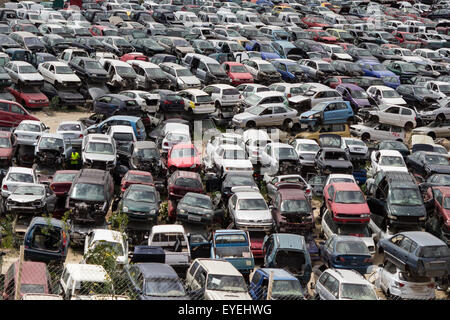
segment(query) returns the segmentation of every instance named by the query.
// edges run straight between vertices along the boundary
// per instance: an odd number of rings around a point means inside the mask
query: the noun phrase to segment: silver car
[[[87,133],[87,129],[85,125],[80,121],[65,121],[60,123],[57,129],[57,133],[62,135],[66,144],[75,145],[81,145],[83,138]]]
[[[201,89],[201,83],[199,79],[195,76],[186,68],[175,63],[166,62],[159,65],[162,71],[165,72],[172,83],[171,88],[177,91],[187,89]]]
[[[281,125],[287,129],[292,127],[294,124],[298,124],[297,114],[296,110],[290,108],[283,104],[279,104],[275,105],[275,106],[271,104],[267,105],[259,105],[246,109],[244,112],[234,115],[232,120],[232,124],[237,127],[246,128],[244,127],[251,128],[265,126],[279,126]]]

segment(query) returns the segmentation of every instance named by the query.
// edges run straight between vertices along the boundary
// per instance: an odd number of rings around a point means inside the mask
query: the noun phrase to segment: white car
[[[325,210],[321,223],[322,232],[325,239],[327,240],[334,235],[350,236],[350,235],[359,237],[366,245],[371,255],[374,255],[376,251],[374,241],[371,235],[371,232],[367,225],[368,224],[336,224],[333,220],[328,210]]]
[[[299,156],[295,150],[292,146],[288,144],[275,142],[275,143],[268,143],[261,153],[261,163],[269,175],[275,175],[286,166],[290,168],[287,170],[291,172],[284,172],[286,173],[295,173],[294,170],[298,171],[300,169],[299,162]],[[287,162],[289,164],[284,164]]]
[[[214,112],[216,108],[214,102],[209,94],[202,90],[198,89],[188,89],[184,90],[180,90],[177,94],[183,98],[185,111],[189,113],[196,114],[210,114]]]
[[[399,105],[406,106],[407,104],[405,100],[400,96],[396,90],[387,86],[376,85],[374,86],[370,86],[366,91],[369,97],[373,99],[380,105]]]
[[[350,131],[352,135],[360,137],[363,141],[372,140],[382,141],[383,140],[394,140],[402,142],[404,141],[406,136],[404,128],[387,124],[367,123],[369,124],[359,124],[350,126]]]
[[[228,173],[253,173],[253,166],[250,160],[249,160],[245,151],[241,146],[230,144],[225,144],[219,146],[211,155],[212,160],[212,164],[218,169],[219,176],[224,176]]]
[[[450,83],[441,81],[430,81],[425,83],[425,87],[431,91],[436,94],[441,98],[448,98],[450,95]]]
[[[338,91],[320,83],[313,83],[309,82],[305,83],[300,87],[303,93],[294,96],[289,99],[289,102],[295,105],[302,105],[310,100],[310,106],[313,107],[319,103],[327,101],[342,101],[342,96]]]
[[[242,135],[235,133],[223,133],[218,136],[212,136],[210,140],[208,142],[206,146],[205,153],[206,151],[206,158],[211,158],[212,156],[215,152],[218,147],[224,145],[236,145],[240,146],[244,148],[244,143],[242,137]]]
[[[113,139],[107,135],[103,134],[88,134],[83,138],[82,145],[82,161],[84,166],[88,168],[93,168],[100,167],[105,169],[103,170],[108,170],[113,169],[116,165],[117,156],[115,143]]]
[[[39,86],[43,84],[44,79],[40,73],[36,70],[34,66],[27,62],[23,61],[11,61],[5,65],[5,69],[11,78],[12,82],[21,85]]]
[[[57,129],[56,133],[62,135],[65,143],[69,145],[76,144],[81,146],[83,138],[87,133],[87,129],[84,124],[80,121],[65,121],[60,123]]]
[[[315,140],[309,139],[295,139],[291,144],[294,148],[299,156],[299,159],[302,167],[305,166],[314,167],[315,165],[315,157],[317,153],[320,148],[318,144]]]
[[[52,61],[39,64],[38,70],[46,81],[52,84],[56,87],[61,88],[66,88],[79,87],[81,84],[81,80],[65,62],[57,61]]]
[[[408,169],[404,161],[402,156],[399,151],[395,150],[380,150],[376,151],[373,151],[371,155],[371,172],[373,176],[379,171],[391,171],[404,172],[408,172]]]
[[[180,143],[190,143],[191,141],[189,126],[185,124],[177,123],[167,123],[163,129],[164,137],[161,144],[162,146],[162,152],[168,152],[175,144]]]
[[[399,269],[390,261],[386,261],[385,266],[377,268],[376,275],[377,275],[376,284],[388,297],[392,297],[404,299],[426,300],[435,299],[435,284],[431,278],[425,277],[411,277],[406,273],[403,272]]]
[[[393,48],[394,52],[394,54],[400,56],[402,61],[414,63],[418,63],[419,64],[424,63],[424,59],[421,57],[417,55],[416,55],[410,50],[406,48]]]
[[[416,113],[412,108],[396,105],[383,105],[379,107],[379,110],[375,110],[369,111],[370,116],[370,120],[377,123],[384,123],[398,126],[403,127],[408,131],[409,131],[416,127]]]
[[[266,146],[266,144],[272,142],[271,138],[269,136],[266,131],[262,130],[253,129],[249,129],[243,132],[243,140],[245,144],[245,149],[248,155],[250,160],[254,163],[260,161],[261,157],[261,152]]]
[[[270,88],[264,85],[260,84],[252,83],[250,83],[246,84],[241,84],[235,88],[240,92],[240,97],[238,97],[242,100],[251,95],[257,93],[271,90]]]
[[[20,185],[26,185],[31,183],[34,184],[39,183],[35,172],[32,168],[20,167],[10,167],[2,181],[1,194],[4,200]]]
[[[23,120],[14,130],[13,132],[16,137],[18,143],[22,144],[35,145],[37,144],[38,140],[43,133],[49,133],[49,128],[45,124],[39,121],[31,120]]]
[[[239,96],[239,91],[234,87],[230,85],[226,84],[213,84],[203,88],[203,91],[210,95],[213,102],[216,107],[220,109],[224,106],[228,107],[233,106],[240,101]]]
[[[123,265],[128,264],[128,244],[126,239],[126,235],[118,231],[103,229],[94,229],[89,232],[85,239],[84,250],[85,255],[89,253],[89,251],[94,250],[98,246],[107,246],[112,248],[115,252],[117,256],[116,261],[118,264]]]
[[[133,99],[140,105],[142,110],[149,113],[154,114],[159,110],[160,99],[160,95],[158,94],[153,94],[146,91],[140,90],[126,90],[128,91],[123,91],[119,94],[124,95],[129,97]]]
[[[244,230],[263,231],[270,232],[273,228],[273,221],[271,212],[263,196],[257,188],[248,187],[242,186],[244,187],[234,187],[230,190],[235,193],[230,198],[228,202],[228,212],[236,228]]]
[[[342,60],[353,61],[352,57],[344,51],[344,50],[341,46],[332,44],[323,44],[322,47],[331,55],[332,59],[334,58],[340,60]]]

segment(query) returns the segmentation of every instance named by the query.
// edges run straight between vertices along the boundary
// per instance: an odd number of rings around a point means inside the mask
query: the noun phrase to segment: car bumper
[[[264,255],[262,249],[254,249],[252,248],[251,250],[254,258],[258,259],[263,258],[264,258]]]
[[[198,106],[192,109],[193,113],[196,114],[209,114],[214,112],[215,111],[215,107],[212,105],[209,105],[205,106]]]
[[[25,103],[26,107],[33,108],[38,108],[49,107],[49,102],[47,101],[48,102],[43,102],[33,103],[25,101]]]
[[[7,203],[6,208],[7,212],[12,213],[25,213],[29,214],[38,213],[43,213],[44,211],[44,207],[39,207],[26,205],[20,206],[22,205],[8,205]]]
[[[350,156],[350,160],[353,161],[366,160],[370,157],[369,156],[367,153],[363,154],[354,153],[350,153],[349,156]]]
[[[212,216],[210,217],[194,215],[184,214],[177,214],[177,220],[194,224],[210,224],[213,222],[213,218]]]
[[[261,224],[253,223],[255,224],[245,223],[235,223],[237,229],[240,229],[246,231],[263,231],[268,232],[272,230],[273,229],[273,225],[271,224]]]
[[[24,256],[25,260],[37,261],[42,262],[49,262],[53,261],[62,263],[64,262],[66,258],[66,254],[63,254],[59,252],[55,252],[43,251],[30,248],[25,248],[24,252]]]
[[[292,223],[281,225],[279,227],[279,231],[282,232],[291,233],[295,233],[301,231],[312,229],[314,226],[314,222],[312,221],[307,221],[309,222],[296,223]]]
[[[350,224],[362,224],[369,223],[370,219],[370,217],[365,218],[357,217],[354,218],[350,217],[343,217],[335,216],[334,214],[333,219],[334,221],[339,223]]]
[[[424,289],[420,290],[404,289],[392,286],[389,289],[391,295],[393,295],[399,297],[403,299],[423,300],[434,299],[435,297],[435,290],[431,288],[425,287]]]

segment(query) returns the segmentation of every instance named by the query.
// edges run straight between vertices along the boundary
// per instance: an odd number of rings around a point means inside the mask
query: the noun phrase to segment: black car
[[[260,31],[256,27],[246,26],[238,30],[241,36],[246,38],[250,40],[267,41],[271,40]]]
[[[378,48],[369,49],[369,50],[373,56],[379,60],[381,62],[385,61],[386,60],[401,60],[401,56],[395,54],[394,50],[390,48],[376,47]]]
[[[43,86],[39,90],[46,95],[50,101],[55,97],[57,97],[61,106],[78,106],[83,105],[86,101],[82,94],[80,94],[77,90],[73,89],[56,89],[53,85],[48,82],[44,82]]]
[[[353,83],[366,90],[371,86],[376,86],[374,85],[381,86],[385,86],[385,84],[383,80],[379,78],[366,76],[362,76],[358,77],[352,77],[352,81],[346,81],[349,83]]]
[[[205,225],[210,225],[214,220],[215,214],[213,204],[210,196],[198,193],[188,192],[184,196],[177,204],[176,213],[177,211],[176,217],[178,221]]]
[[[233,173],[231,172],[226,174],[222,183],[221,190],[222,200],[224,204],[228,203],[228,199],[235,193],[230,190],[234,187],[241,186],[258,187],[256,183],[252,174],[240,173]]]
[[[145,55],[149,56],[153,56],[156,54],[164,53],[165,49],[158,42],[153,39],[149,38],[143,38],[139,39],[134,39],[130,41],[131,45],[136,49],[136,51],[143,53]]]
[[[130,291],[140,300],[189,300],[189,297],[186,293],[182,283],[174,269],[170,265],[162,263],[142,263],[126,264],[124,271]]]
[[[414,106],[418,109],[422,109],[427,107],[436,102],[440,97],[436,94],[428,89],[422,86],[418,85],[401,85],[396,88],[397,91],[407,103],[410,107]]]
[[[335,60],[331,62],[332,67],[341,75],[344,75],[352,77],[353,76],[362,76],[364,73],[360,66],[357,64],[353,62]]]
[[[138,141],[133,143],[130,154],[129,158],[128,167],[132,170],[146,171],[151,173],[154,179],[155,185],[158,190],[164,189],[164,181],[158,181],[158,177],[165,177],[166,169],[163,162],[160,157],[160,152],[156,145],[153,141]]]
[[[439,153],[423,151],[417,151],[411,155],[406,158],[406,163],[411,172],[418,174],[425,178],[426,178],[433,174],[450,174],[450,166],[449,161],[447,156]]]
[[[159,89],[151,91],[151,93],[156,93],[160,95],[160,103],[159,110],[162,112],[177,112],[181,113],[183,112],[185,107],[184,104],[184,99],[180,96],[176,94],[176,92],[169,90],[162,90]]]
[[[191,44],[194,49],[195,53],[196,53],[208,56],[209,55],[214,53],[218,53],[216,49],[210,41],[197,39],[191,41]]]
[[[132,184],[124,192],[119,203],[118,208],[121,212],[126,213],[128,217],[128,221],[152,222],[156,225],[159,212],[159,208],[161,200],[160,199],[159,193],[154,186],[152,186],[141,184]]]
[[[97,51],[106,51],[107,47],[100,41],[97,38],[88,36],[78,36],[73,40],[72,45],[74,47],[80,48],[85,50],[90,54],[94,53]]]
[[[98,61],[92,58],[82,57],[74,57],[69,63],[69,65],[80,78],[87,81],[92,82],[101,82],[105,83],[108,79],[108,74],[107,72]]]
[[[140,105],[133,99],[127,96],[118,94],[107,94],[97,97],[93,102],[93,111],[98,114],[102,114],[108,116],[117,115],[121,115],[136,116],[141,117],[142,113]]]
[[[353,166],[346,151],[340,148],[331,148],[327,147],[325,148],[321,148],[317,153],[315,159],[315,163],[318,170],[321,174],[340,173],[344,173],[351,174],[353,171]]]
[[[377,43],[377,39],[369,35],[363,31],[359,30],[348,30],[349,33],[353,36],[354,40],[354,42],[353,43],[357,45],[359,44],[368,42],[373,43]]]
[[[357,47],[355,47],[348,49],[347,52],[353,59],[354,61],[363,60],[369,60],[378,62],[378,59],[373,56],[369,50]]]
[[[158,65],[165,62],[171,62],[176,63],[178,62],[178,58],[174,55],[168,54],[156,54],[150,58],[150,62],[151,62]]]
[[[405,158],[410,155],[410,151],[408,147],[402,142],[394,140],[383,140],[378,144],[377,149],[380,150],[394,150],[400,152],[401,155]]]
[[[71,41],[66,40],[65,38],[59,35],[53,34],[48,34],[44,36],[41,39],[48,53],[52,54],[56,56],[58,55],[63,51],[71,46]]]
[[[183,25],[181,21],[177,20],[173,12],[163,9],[157,9],[153,11],[153,15],[152,16],[155,21],[163,24],[167,26],[170,25]]]

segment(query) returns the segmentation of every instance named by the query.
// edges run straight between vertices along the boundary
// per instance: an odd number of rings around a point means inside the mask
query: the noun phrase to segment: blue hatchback
[[[371,255],[367,246],[361,238],[354,236],[345,236],[333,235],[325,242],[320,244],[319,251],[321,260],[330,268],[355,270],[363,274],[367,272],[368,267],[372,265]]]
[[[146,132],[145,127],[141,119],[142,118],[131,116],[125,116],[120,115],[116,116],[113,116],[97,124],[91,126],[87,129],[88,133],[105,133],[109,127],[116,125],[122,125],[131,126],[133,129],[137,139],[140,141],[144,141],[146,137]]]
[[[308,125],[313,128],[316,124],[334,124],[345,123],[354,119],[354,113],[352,107],[348,101],[326,101],[317,104],[308,111],[301,114],[299,118],[300,123],[304,125]]]

